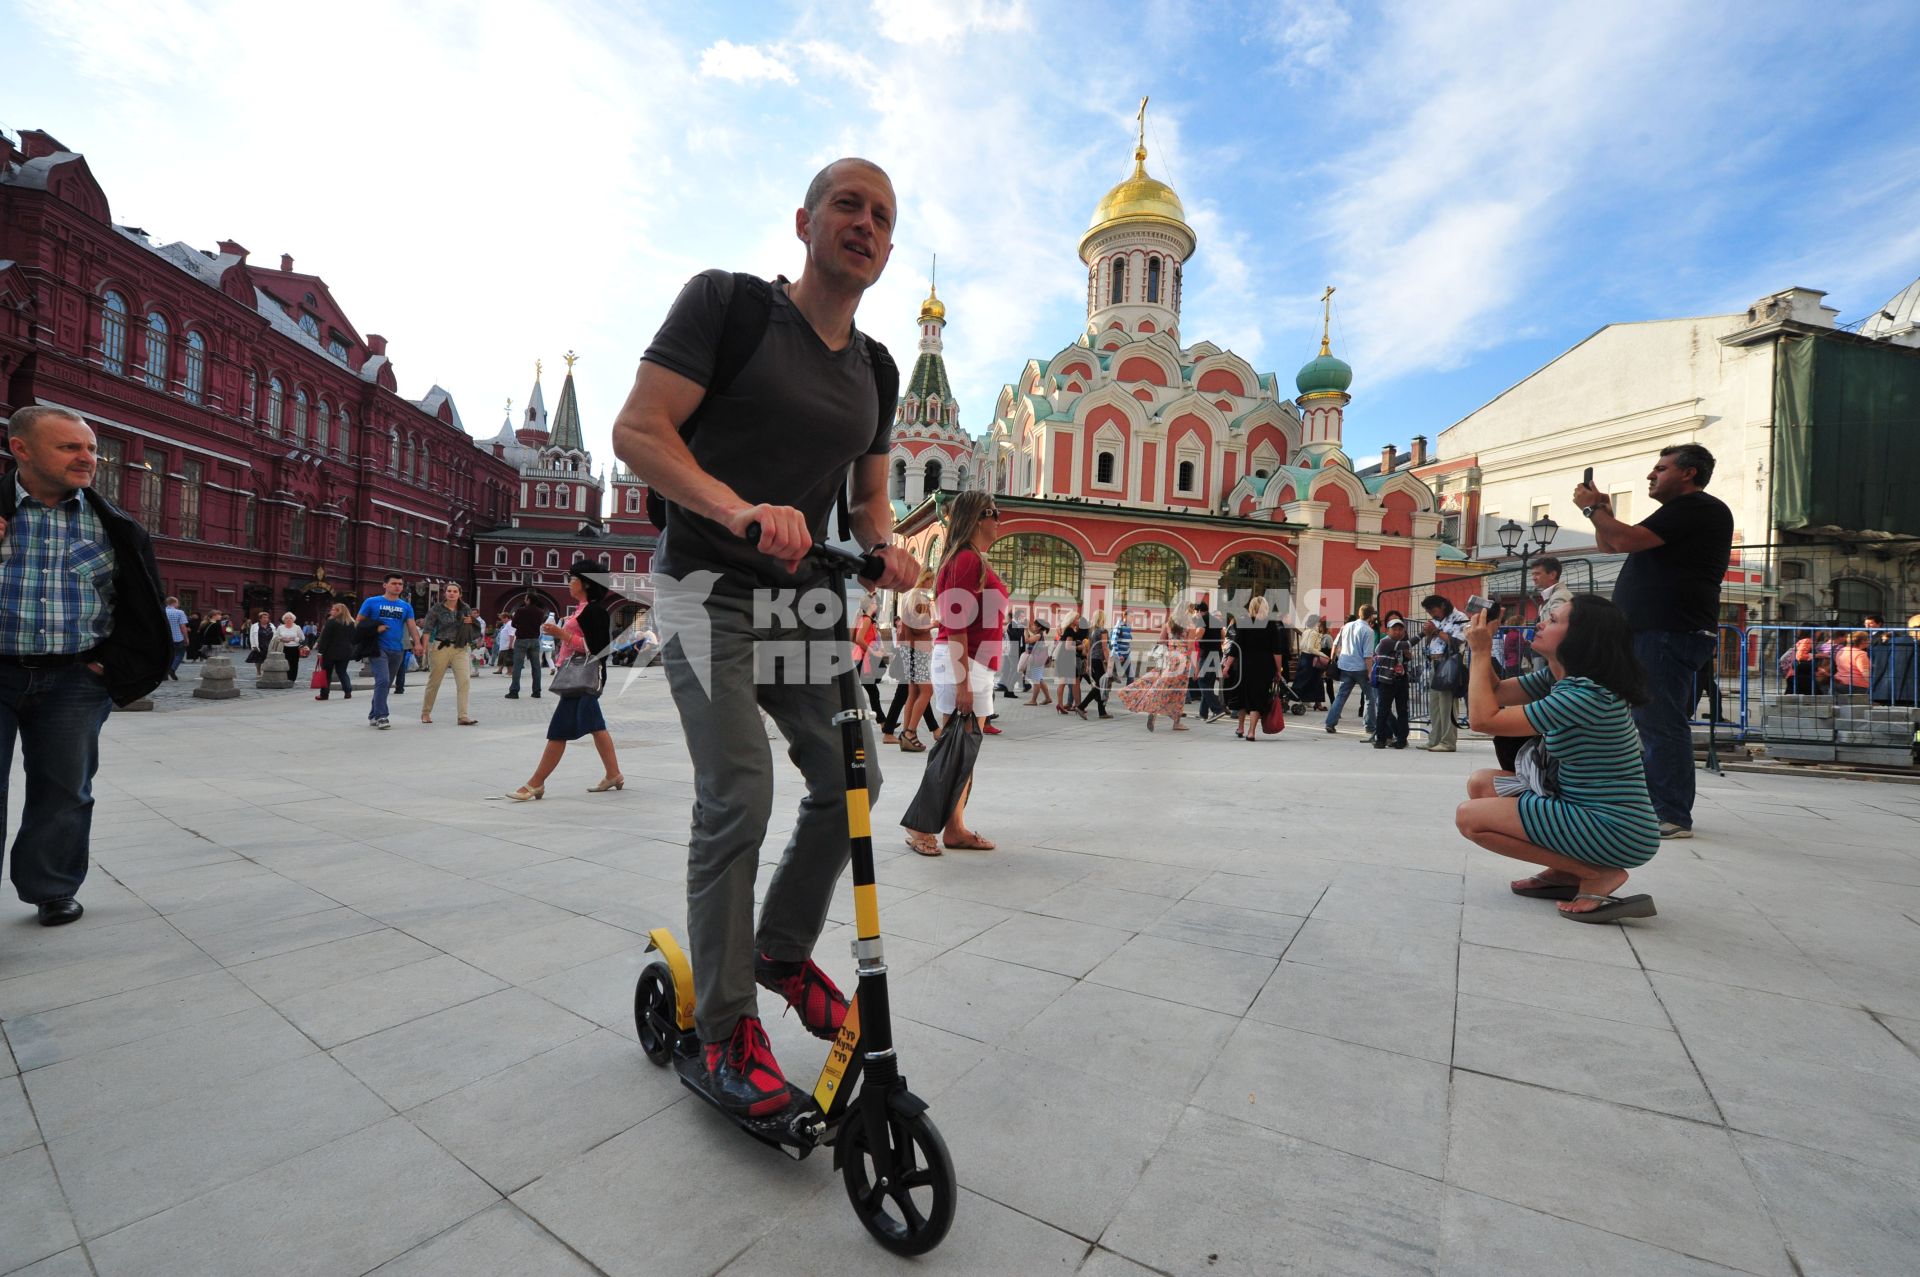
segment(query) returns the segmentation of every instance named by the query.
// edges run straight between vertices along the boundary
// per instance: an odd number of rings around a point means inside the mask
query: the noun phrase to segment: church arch
[[[1172,547],[1159,542],[1145,541],[1130,546],[1119,554],[1115,562],[1113,593],[1115,599],[1122,608],[1146,606],[1169,607],[1185,593],[1189,578],[1189,566],[1179,552]]]
[[[1077,602],[1081,599],[1084,562],[1080,552],[1062,538],[1042,533],[1017,533],[1003,537],[989,550],[988,558],[996,573],[1006,582],[1011,599],[1030,601]]]

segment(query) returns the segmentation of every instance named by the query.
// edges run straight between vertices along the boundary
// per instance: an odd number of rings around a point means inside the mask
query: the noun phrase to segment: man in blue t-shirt
[[[172,651],[168,672],[169,679],[178,681],[177,671],[185,656],[187,649],[189,618],[181,608],[177,596],[166,596],[164,611],[169,628]]]
[[[419,634],[412,605],[401,596],[406,582],[400,574],[388,574],[384,579],[382,595],[368,598],[358,608],[358,617],[371,617],[380,623],[377,649],[369,660],[375,684],[369,716],[369,724],[380,729],[389,728],[388,695],[390,686],[403,661],[406,650],[417,643]]]

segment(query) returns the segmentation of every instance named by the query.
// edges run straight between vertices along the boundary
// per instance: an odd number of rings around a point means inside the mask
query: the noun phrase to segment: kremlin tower
[[[913,507],[929,494],[965,490],[969,485],[973,446],[969,435],[960,426],[960,413],[943,360],[942,333],[946,323],[946,306],[937,298],[937,282],[932,282],[917,317],[920,334],[916,360],[898,401],[889,454],[889,494],[902,510]]]

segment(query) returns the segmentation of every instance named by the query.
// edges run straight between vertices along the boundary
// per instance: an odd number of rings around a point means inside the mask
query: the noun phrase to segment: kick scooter
[[[668,928],[650,931],[648,948],[662,955],[642,971],[635,990],[635,1016],[640,1046],[655,1065],[674,1067],[684,1085],[720,1110],[754,1138],[800,1160],[822,1145],[829,1145],[857,1218],[883,1247],[900,1255],[920,1255],[938,1246],[951,1225],[957,1198],[956,1177],[947,1149],[922,1100],[909,1091],[895,1055],[878,914],[866,773],[865,710],[851,663],[835,676],[841,706],[833,721],[841,728],[857,937],[852,946],[858,973],[858,988],[811,1094],[792,1086],[792,1103],[782,1112],[758,1118],[727,1112],[707,1089],[702,1045],[694,1026],[695,989],[690,964]],[[882,570],[879,560],[816,544],[809,559],[830,570],[844,597],[848,577],[878,578]],[[835,658],[849,660],[851,643],[843,606],[833,624]],[[747,540],[758,543],[758,526],[748,528]]]

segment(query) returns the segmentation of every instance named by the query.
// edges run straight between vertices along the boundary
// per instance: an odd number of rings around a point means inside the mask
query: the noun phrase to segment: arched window
[[[1235,600],[1235,610],[1244,608],[1254,596],[1264,596],[1277,606],[1280,602],[1279,593],[1291,590],[1293,582],[1291,571],[1282,560],[1272,555],[1250,550],[1235,555],[1229,560],[1221,575],[1221,590],[1231,600]]]
[[[1126,262],[1124,258],[1116,258],[1112,264],[1110,272],[1109,305],[1116,305],[1121,303],[1124,297],[1126,278]]]
[[[923,474],[923,493],[930,494],[940,490],[943,473],[943,469],[939,460],[930,460],[925,463]]]
[[[397,428],[389,428],[389,445],[388,468],[390,473],[397,473],[399,468],[400,446]]]
[[[1028,533],[1003,537],[993,545],[988,554],[989,563],[1007,584],[1012,598],[1031,601],[1079,601],[1081,593],[1083,563],[1080,554],[1066,541],[1046,534]]]
[[[109,291],[104,294],[101,324],[101,363],[106,372],[124,374],[127,345],[127,303],[117,292]]]
[[[283,384],[277,376],[269,379],[268,402],[268,429],[270,434],[276,435],[281,431],[285,401],[285,392]]]
[[[430,443],[423,442],[421,446],[418,469],[419,480],[424,484],[430,484],[433,477]]]
[[[569,509],[571,505],[572,486],[564,483],[557,486],[555,494],[555,504],[558,509]]]
[[[1102,484],[1111,484],[1115,482],[1115,454],[1109,451],[1101,451],[1096,458],[1096,467],[1095,482]]]
[[[642,493],[638,487],[628,487],[625,493],[625,508],[627,513],[632,514],[641,512],[643,506]]]
[[[146,355],[144,379],[149,387],[165,391],[167,383],[167,370],[169,346],[169,330],[165,318],[157,312],[150,312],[147,318]]]
[[[324,452],[327,447],[331,417],[331,406],[323,399],[319,399],[316,403],[313,420],[312,443],[316,452]]]
[[[623,571],[630,573],[637,571],[637,555],[629,553],[623,556]]]
[[[289,553],[296,557],[304,556],[306,549],[306,510],[296,508],[292,510],[289,525]]]
[[[1178,463],[1176,485],[1176,491],[1183,493],[1191,493],[1195,491],[1196,468],[1195,463],[1189,460],[1183,460]]]
[[[1839,623],[1851,626],[1858,626],[1867,614],[1883,614],[1885,610],[1885,590],[1877,582],[1856,578],[1840,578],[1833,582],[1833,597]]]
[[[534,564],[534,552],[530,549],[523,549],[521,552],[520,562],[522,567],[532,567]]]
[[[534,503],[537,508],[547,508],[551,503],[551,490],[548,484],[543,484],[536,485],[534,493],[535,499]]]
[[[304,445],[307,439],[309,419],[309,401],[306,391],[302,388],[296,388],[294,396],[291,439],[297,445]]]
[[[892,464],[892,473],[890,485],[890,498],[896,500],[904,500],[906,495],[906,479],[907,467],[905,459],[896,459]]]
[[[205,363],[206,343],[204,338],[198,331],[188,331],[184,359],[184,376],[183,395],[188,402],[198,404],[203,401],[205,384]]]
[[[495,549],[494,560],[495,566],[505,566],[508,562],[508,551],[506,547],[501,546]]]
[[[411,478],[415,470],[416,446],[415,437],[409,433],[405,438],[403,444],[403,460],[401,472],[403,476]]]
[[[1115,562],[1114,595],[1122,607],[1143,606],[1171,606],[1187,588],[1188,567],[1179,552],[1168,546],[1156,543],[1140,543],[1123,550]]]
[[[969,468],[964,462],[957,467],[956,478],[956,490],[965,492],[968,488]]]
[[[555,550],[549,550],[546,555],[546,567],[550,569],[557,569],[560,565],[560,559],[559,552]]]
[[[343,405],[337,412],[334,437],[334,451],[344,457],[350,451],[351,424],[348,412]]]
[[[1147,302],[1152,303],[1160,302],[1161,284],[1161,259],[1156,256],[1149,259],[1147,274]]]
[[[243,417],[247,420],[257,420],[258,412],[259,377],[257,371],[249,370],[247,374],[247,379],[245,401],[243,407]]]

